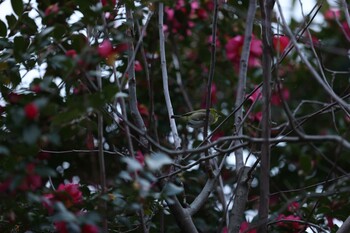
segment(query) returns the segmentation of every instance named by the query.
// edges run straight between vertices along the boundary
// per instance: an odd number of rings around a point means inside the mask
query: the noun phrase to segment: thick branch
[[[168,78],[166,62],[165,45],[165,40],[163,28],[163,23],[164,7],[163,3],[159,3],[159,29],[160,49],[160,53],[161,65],[163,84],[163,88],[166,104],[166,108],[167,106],[169,120],[172,133],[172,135],[174,138],[175,148],[180,148],[181,147],[180,140],[179,138],[175,121],[171,116],[175,115],[174,114],[169,92],[168,83]]]
[[[258,231],[259,233],[263,233],[267,232],[267,225],[269,206],[269,193],[270,185],[269,181],[270,165],[270,144],[269,140],[271,132],[271,103],[270,105],[271,88],[270,84],[271,82],[272,50],[271,42],[272,40],[271,21],[271,17],[274,1],[269,0],[265,1],[260,0],[261,14],[263,18],[262,29],[263,55],[262,63],[263,65],[263,88],[262,92],[263,104],[262,131],[262,138],[265,139],[263,144],[262,142],[261,153],[260,183],[260,187],[259,219],[262,224],[259,226]]]
[[[245,35],[244,42],[241,55],[239,71],[239,78],[236,97],[235,105],[235,109],[242,104],[245,98],[246,80],[247,73],[248,63],[250,52],[250,48],[252,37],[253,26],[256,9],[256,0],[250,0],[249,7],[247,15],[247,19],[245,31]],[[236,133],[238,136],[243,134],[243,129],[239,126],[242,124],[243,114],[243,108],[240,108],[235,115],[235,127],[238,129]],[[238,170],[244,166],[243,157],[243,149],[235,151],[236,163],[236,169]],[[241,142],[237,141],[238,145]]]
[[[232,212],[231,212],[229,228],[230,232],[234,233],[238,233],[240,229],[240,226],[244,218],[244,213],[246,204],[248,197],[249,190],[251,182],[251,178],[249,176],[250,167],[245,166],[240,169],[239,174],[237,185],[235,192],[234,208]]]
[[[132,117],[135,122],[136,126],[142,130],[142,131],[146,132],[146,128],[140,113],[138,109],[137,102],[136,86],[135,69],[134,70],[135,64],[135,52],[133,44],[131,40],[128,45],[128,64],[131,64],[128,71],[129,81],[129,101],[131,113]],[[128,21],[130,25],[134,24],[131,10],[128,7],[126,10],[127,17],[127,21]],[[140,138],[141,143],[144,148],[148,148],[148,144],[149,144],[146,138],[141,135]],[[130,37],[133,36],[133,26],[129,26],[131,27],[128,29],[128,33]]]

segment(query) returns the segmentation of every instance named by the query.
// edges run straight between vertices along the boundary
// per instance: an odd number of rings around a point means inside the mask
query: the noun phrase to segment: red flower
[[[144,156],[142,152],[138,150],[136,154],[135,158],[143,167],[145,164],[145,160]]]
[[[52,204],[57,201],[61,201],[67,208],[69,208],[73,206],[82,202],[82,193],[79,189],[79,185],[77,184],[67,183],[69,184],[60,184],[55,192],[47,194],[44,195],[45,199],[43,205],[48,209],[49,213],[53,213]]]
[[[280,214],[277,218],[277,220],[280,220],[276,225],[281,227],[288,228],[292,227],[293,230],[299,230],[303,229],[304,225],[298,222],[298,221],[302,219],[298,216],[290,215],[286,216],[282,214]],[[285,220],[287,221],[282,221]]]
[[[4,192],[8,191],[12,182],[12,179],[9,178],[2,182],[0,182],[0,192]]]
[[[9,103],[14,104],[18,103],[20,101],[21,97],[21,95],[14,92],[12,92],[8,94],[8,99]]]
[[[349,26],[347,22],[343,22],[342,25],[344,31],[346,35],[345,34],[346,38],[350,38],[350,30]]]
[[[141,64],[138,60],[135,60],[135,71],[138,72],[143,70],[143,68]]]
[[[108,58],[113,52],[113,47],[111,42],[109,41],[111,40],[106,39],[99,45],[98,50],[98,52],[100,56],[104,58]]]
[[[39,114],[39,110],[37,106],[33,103],[31,103],[27,104],[24,108],[25,115],[29,120],[33,120],[33,119],[37,118],[37,117]]]
[[[126,43],[122,43],[120,44],[119,44],[112,50],[116,53],[121,53],[125,52],[128,48],[128,44]]]
[[[114,7],[116,3],[116,0],[101,0],[102,5],[105,6],[109,5]]]
[[[333,217],[328,216],[326,217],[327,221],[327,224],[330,229],[332,229],[334,226]]]
[[[280,99],[280,94],[276,91],[272,93],[271,98],[271,104],[276,106],[280,106],[282,102],[281,97]],[[285,88],[282,88],[281,93],[283,100],[288,100],[290,98],[290,94],[289,89]]]
[[[211,88],[211,105],[214,105],[218,102],[217,97],[217,87],[215,83],[212,83]],[[207,92],[206,90],[203,94],[201,104],[201,108],[206,108],[206,98]]]
[[[26,175],[18,189],[22,191],[32,190],[32,191],[42,186],[42,177],[35,173],[35,164],[33,163],[28,163],[26,167]]]
[[[273,37],[273,43],[275,50],[279,52],[279,53],[283,53],[285,49],[288,45],[290,41],[290,39],[286,36],[281,36],[277,35]]]
[[[62,221],[58,222],[54,222],[54,226],[55,226],[57,232],[60,233],[69,233],[68,228],[67,230],[66,222]]]
[[[256,122],[260,122],[262,119],[262,112],[260,111],[255,113],[253,112],[251,112],[249,116],[250,120]]]
[[[249,227],[249,223],[245,221],[241,224],[239,233],[245,232]],[[255,229],[251,229],[253,230],[250,230],[246,233],[255,233],[258,231]]]
[[[341,13],[340,9],[336,8],[331,8],[327,10],[324,15],[325,19],[330,21],[331,20],[335,20],[340,18],[341,14]]]
[[[58,3],[54,4],[53,4],[47,7],[45,11],[45,15],[47,16],[51,14],[57,14],[59,12],[59,8]]]
[[[249,100],[253,103],[258,100],[262,98],[261,88],[258,88],[253,94],[249,96],[248,100]]]
[[[57,190],[55,193],[55,197],[59,200],[63,202],[66,206],[68,208],[76,204],[78,204],[82,202],[82,193],[79,189],[79,185],[77,184],[67,183],[69,184],[61,184],[59,185]]]
[[[99,228],[97,226],[89,224],[86,224],[85,226],[84,224],[81,230],[81,233],[97,233],[99,232]]]
[[[40,93],[41,91],[41,89],[40,84],[33,84],[30,86],[30,90],[34,92],[35,93]]]
[[[138,106],[137,106],[139,111],[142,116],[147,117],[149,116],[149,111],[147,107],[143,104],[138,104]]]
[[[66,56],[73,58],[75,58],[77,56],[77,52],[73,49],[69,50],[67,50],[65,54],[66,54]]]
[[[297,202],[292,202],[292,203],[288,205],[288,211],[293,213],[297,211],[300,207],[300,204]]]
[[[239,35],[230,39],[225,46],[227,58],[230,60],[235,67],[236,71],[238,71],[241,57],[241,53],[243,48],[244,41],[244,37],[243,35]],[[248,67],[252,68],[260,66],[261,62],[260,61],[260,57],[262,54],[262,46],[261,48],[262,42],[258,38],[257,40],[253,34],[252,37],[250,48],[250,54],[248,62]]]
[[[213,142],[219,139],[224,136],[224,132],[222,131],[217,131],[212,135],[211,140]]]

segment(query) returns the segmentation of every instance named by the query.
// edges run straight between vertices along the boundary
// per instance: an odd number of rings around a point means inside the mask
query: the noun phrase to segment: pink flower
[[[244,41],[244,37],[243,35],[239,35],[230,39],[225,46],[227,58],[230,60],[235,67],[236,71],[238,71],[241,57],[241,53],[243,48]],[[257,67],[261,65],[260,58],[262,54],[262,44],[261,40],[258,39],[257,40],[253,34],[252,37],[250,48],[250,54],[248,62],[248,67],[251,68]]]
[[[215,105],[218,101],[217,96],[217,87],[215,83],[212,83],[211,88],[211,105]],[[206,96],[207,91],[206,90],[203,94],[201,104],[201,108],[206,108]]]
[[[143,68],[141,64],[138,60],[135,60],[135,71],[138,72],[143,70]]]
[[[136,154],[135,158],[143,167],[145,164],[145,159],[143,154],[139,149]]]
[[[288,211],[293,213],[297,211],[300,207],[300,204],[297,202],[292,202],[292,203],[288,205]]]
[[[331,20],[335,20],[340,18],[341,14],[341,13],[340,9],[336,8],[331,8],[327,10],[324,15],[325,19],[330,21]]]
[[[175,7],[171,8],[169,7],[165,7],[165,28],[164,26],[165,31],[169,31],[173,33],[181,34],[180,39],[181,39],[185,38],[182,36],[188,36],[192,34],[191,30],[190,29],[194,27],[195,23],[191,21],[199,16],[195,13],[199,8],[199,4],[198,0],[195,0],[190,2],[186,2],[182,0],[178,0],[176,3]],[[205,16],[202,11],[201,13],[201,17]]]
[[[343,30],[344,30],[346,35],[345,34],[346,38],[350,38],[350,30],[349,26],[347,22],[343,22],[342,24]]]
[[[54,4],[53,4],[49,6],[45,9],[45,15],[47,16],[51,14],[56,14],[58,13],[60,9],[59,8],[58,3]]]
[[[58,197],[59,200],[63,202],[66,206],[67,207],[74,206],[72,205],[78,204],[82,202],[82,193],[79,189],[79,185],[77,184],[67,183],[69,184],[61,184],[59,185],[55,194],[56,198]]]
[[[253,103],[258,100],[262,98],[261,88],[257,88],[259,89],[255,90],[255,92],[251,95],[250,96],[248,99]]]
[[[273,37],[273,43],[275,50],[279,52],[279,53],[283,53],[285,49],[288,45],[290,41],[290,39],[286,36],[278,36],[278,35]]]
[[[108,58],[113,52],[113,47],[111,42],[109,41],[111,40],[106,39],[99,45],[98,49],[98,53],[101,57],[106,58]]]
[[[271,104],[276,106],[280,106],[282,102],[281,97],[280,99],[280,94],[276,91],[272,93],[271,98]],[[282,88],[281,93],[283,100],[285,100],[285,101],[289,99],[290,98],[290,94],[289,89],[285,88]]]
[[[35,164],[33,163],[28,163],[26,167],[26,175],[18,189],[22,191],[32,190],[33,191],[42,186],[42,177],[35,173]]]
[[[28,118],[26,119],[32,120],[36,118],[39,114],[39,110],[37,106],[33,103],[31,103],[27,104],[24,108],[25,116]]]
[[[248,228],[249,230],[249,223],[245,221],[241,224],[239,233],[245,232]],[[255,233],[258,231],[255,229],[251,229],[253,230],[250,230],[246,233]]]
[[[298,221],[302,219],[298,216],[290,215],[286,216],[282,214],[280,214],[277,218],[277,220],[281,220],[275,225],[282,227],[289,228],[291,227],[294,230],[300,230],[304,227],[303,224],[299,223]],[[285,220],[287,221],[282,221]]]
[[[69,184],[60,184],[57,189],[57,190],[52,193],[46,194],[44,196],[45,199],[43,203],[44,207],[48,209],[49,213],[53,213],[52,204],[55,203],[56,201],[60,201],[67,207],[65,208],[69,208],[73,206],[82,202],[82,193],[79,189],[79,185],[77,184],[67,183]]]

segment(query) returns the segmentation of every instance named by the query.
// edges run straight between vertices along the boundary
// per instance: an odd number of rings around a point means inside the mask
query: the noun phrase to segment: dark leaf
[[[2,21],[0,19],[0,35],[1,37],[5,37],[7,34],[7,28],[6,24]]]
[[[17,16],[21,16],[24,8],[23,3],[23,1],[21,0],[11,0],[11,4],[14,11],[17,15]]]

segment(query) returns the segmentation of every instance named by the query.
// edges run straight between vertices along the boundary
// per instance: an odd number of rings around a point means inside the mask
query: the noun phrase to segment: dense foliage
[[[50,0],[36,1],[11,0],[13,11],[0,26],[0,232],[212,232],[285,232],[303,232],[307,229],[319,232],[336,232],[340,226],[335,224],[347,220],[349,199],[349,136],[350,113],[349,100],[349,66],[350,18],[345,0],[334,9],[326,1],[318,2],[310,12],[304,12],[303,22],[292,20],[286,25],[275,2],[270,24],[265,26],[271,30],[270,40],[264,42],[263,24],[267,22],[259,1],[244,1],[184,0],[158,2],[154,1],[79,0],[59,1]],[[214,108],[221,113],[218,122],[210,126],[199,129],[188,127],[184,121],[172,119],[172,115],[207,108]],[[267,154],[269,163],[269,186],[262,185],[261,157]],[[259,217],[258,211],[264,191],[268,193],[268,218]],[[271,79],[268,86],[262,84],[267,75],[263,72],[270,66]],[[247,14],[253,3],[257,9],[253,19]],[[236,162],[240,153],[244,155],[244,166]],[[243,210],[235,202],[243,198]],[[249,23],[253,26],[252,33],[246,34]],[[264,132],[270,133],[270,142],[263,136]],[[244,51],[248,52],[249,58],[244,60]],[[315,16],[324,20],[315,22]]]

